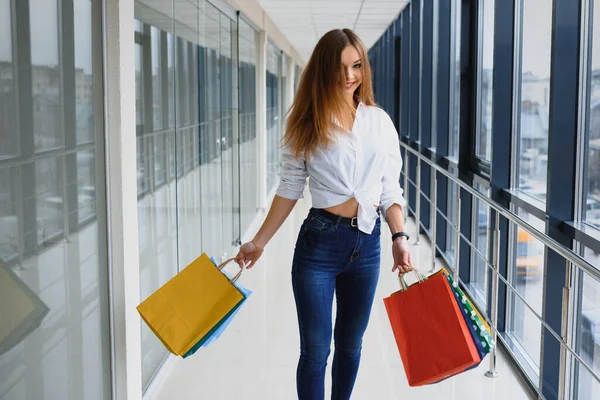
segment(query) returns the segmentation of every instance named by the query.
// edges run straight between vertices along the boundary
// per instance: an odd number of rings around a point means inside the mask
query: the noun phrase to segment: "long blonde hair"
[[[354,98],[369,106],[375,105],[372,86],[372,76],[367,51],[361,39],[350,29],[335,29],[325,34],[317,44],[299,82],[298,90],[287,121],[286,130],[283,140],[283,144],[289,146],[297,158],[304,152],[305,158],[310,158],[318,147],[328,147],[333,139],[331,135],[334,129],[335,118],[341,121],[346,116],[351,115],[355,112],[354,107],[345,100],[340,85],[345,79],[341,56],[344,49],[348,46],[354,46],[358,52],[361,60],[362,82],[354,93]]]

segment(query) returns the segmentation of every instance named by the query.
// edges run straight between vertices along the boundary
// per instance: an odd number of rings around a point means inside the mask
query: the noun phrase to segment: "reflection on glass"
[[[297,92],[301,76],[302,72],[301,68],[297,65],[295,66],[294,81],[294,94]]]
[[[34,139],[36,151],[41,151],[54,149],[63,145],[64,141],[62,133],[60,75],[59,63],[58,22],[58,2],[49,3],[45,0],[29,0],[32,73],[31,71],[33,102]]]
[[[454,254],[456,250],[456,231],[454,227],[458,227],[458,216],[456,213],[456,207],[458,202],[459,190],[458,185],[448,179],[448,206],[446,214],[452,225],[451,227],[449,222],[446,226],[446,257],[450,262],[451,267],[454,268],[455,262]],[[458,175],[458,169],[450,167],[450,172],[454,175]]]
[[[248,230],[257,210],[257,185],[256,130],[256,71],[258,34],[252,27],[243,20],[240,20],[239,29],[239,53],[240,75],[239,88],[239,125],[240,147],[240,190],[241,212],[241,229],[242,235]]]
[[[542,315],[543,293],[543,276],[544,246],[530,234],[521,228],[514,227],[511,238],[513,251],[509,266],[509,276],[511,284],[538,315]],[[507,332],[518,352],[523,356],[534,374],[539,374],[541,337],[541,324],[537,317],[526,307],[522,300],[509,290],[509,320]],[[544,221],[530,215],[519,208],[518,214],[521,218],[543,232],[545,227]]]
[[[163,128],[163,112],[162,103],[163,99],[162,86],[162,66],[161,59],[162,61],[161,50],[161,31],[152,25],[151,30],[151,53],[152,65],[151,69],[152,73],[152,83],[153,103],[152,107],[153,123],[153,128],[155,131]]]
[[[456,243],[456,231],[454,227],[458,226],[457,215],[456,210],[459,193],[458,189],[458,185],[449,180],[448,183],[448,208],[447,215],[453,226],[447,223],[446,236],[447,239],[446,244],[446,256],[448,260],[450,260],[452,268],[454,268]]]
[[[476,155],[486,160],[491,161],[492,138],[492,116],[493,72],[494,32],[494,0],[486,0],[481,3],[483,8],[482,17],[483,24],[482,31],[482,37],[480,40],[480,51],[482,51],[479,81],[480,98],[478,129],[476,140]]]
[[[545,202],[546,194],[546,187],[548,140],[550,78],[552,23],[552,0],[527,0],[522,2],[522,11],[521,60],[519,85],[520,113],[518,174],[519,178],[518,187]]]
[[[577,353],[583,360],[595,373],[600,375],[600,282],[580,271],[579,276],[578,294],[580,292],[580,298],[576,320],[576,349]],[[579,399],[592,399],[599,398],[600,394],[600,383],[590,374],[586,368],[575,362],[574,385],[574,398]],[[594,265],[600,265],[600,255],[587,247],[584,251],[584,256]]]
[[[226,33],[221,30],[220,11],[210,4],[206,2],[205,35],[205,61],[206,70],[204,76],[206,76],[204,97],[206,121],[203,134],[205,143],[202,157],[204,161],[201,180],[202,186],[202,235],[203,239],[202,248],[205,253],[218,257],[223,252],[223,220],[222,216],[223,208],[223,164],[221,158],[221,152],[224,145],[221,124],[222,112],[221,107],[224,102],[221,101],[222,91],[220,86],[224,84],[225,74],[221,69],[221,57],[220,53],[221,43],[221,34]]]
[[[176,183],[175,179],[176,167],[175,162],[178,158],[175,145],[175,88],[173,84],[178,80],[175,59],[176,48],[172,33],[166,33],[172,26],[163,16],[159,26],[148,26],[145,21],[137,21],[136,26],[142,37],[142,42],[135,45],[136,95],[136,111],[138,128],[137,139],[138,225],[140,269],[140,300],[145,299],[175,274],[178,269],[177,254]],[[141,324],[142,371],[142,384],[145,389],[169,352],[146,325]],[[162,41],[163,36],[167,43],[167,51],[163,52]],[[177,99],[177,107],[181,106],[181,99]],[[151,99],[151,103],[147,105],[144,99]],[[164,126],[166,121],[170,122],[170,126]],[[145,71],[152,76],[144,76]],[[172,170],[166,171],[170,164]]]
[[[439,0],[433,0],[433,6],[432,47],[432,53],[431,57],[432,61],[432,69],[431,102],[431,125],[432,129],[431,140],[431,147],[436,149],[437,143],[437,116],[438,78],[438,64],[439,42]],[[400,126],[400,121],[398,121],[398,122]]]
[[[135,71],[136,93],[136,120],[137,130],[139,134],[144,129],[143,124],[144,123],[143,116],[143,89],[142,78],[142,57],[143,51],[142,44],[136,42],[135,47]]]
[[[587,177],[585,190],[587,194],[585,208],[584,220],[596,228],[600,229],[600,0],[595,0],[593,3],[593,18],[591,40],[592,44],[591,61],[591,70],[589,74],[589,81],[588,85],[590,102],[588,115],[587,156]]]
[[[281,134],[281,99],[280,95],[281,75],[281,51],[269,42],[267,50],[267,147],[267,191],[270,191],[276,183],[277,177],[279,171],[280,155],[279,149]]]
[[[284,55],[282,55],[281,60],[281,81],[280,79],[281,85],[280,89],[281,95],[281,109],[280,113],[282,120],[285,118],[289,106],[288,104],[288,100],[286,97],[286,90],[288,82],[288,58]],[[284,122],[281,123],[285,126]]]
[[[105,199],[98,197],[96,176],[95,163],[105,158],[101,148],[95,148],[95,117],[93,103],[102,101],[92,87],[102,56],[101,52],[93,57],[92,37],[101,37],[99,21],[92,21],[92,7],[101,7],[100,1],[72,0],[73,11],[58,16],[67,6],[61,2],[36,0],[12,2],[0,0],[0,400],[27,399],[51,400],[58,399],[107,399],[111,393],[107,271],[106,232],[100,230],[107,216],[98,214]],[[31,65],[19,65],[19,83],[31,83],[31,93],[16,93],[11,54],[15,50],[31,52]],[[21,131],[16,131],[16,117],[33,121],[33,131],[25,128],[28,124],[21,124]],[[59,50],[73,55],[69,64],[59,63]],[[19,109],[15,108],[14,98],[22,95]],[[20,157],[6,163],[5,156],[13,157],[19,152]],[[29,25],[30,35],[18,36]],[[25,144],[19,150],[19,141]],[[6,119],[5,113],[14,114]]]
[[[52,242],[63,233],[64,223],[64,197],[63,184],[64,186],[63,173],[64,157],[60,157],[42,158],[35,161],[36,197],[37,208],[36,212],[37,218],[37,236],[38,244],[43,245]]]
[[[75,15],[79,16],[75,20],[75,31],[82,36],[75,43],[75,68],[76,98],[77,102],[76,111],[77,144],[88,143],[94,141],[93,130],[93,120],[92,63],[92,37],[90,21],[91,21],[91,6],[90,1],[75,1],[74,4]]]
[[[19,149],[19,136],[16,131],[16,105],[15,90],[14,69],[12,51],[12,45],[10,0],[0,0],[0,144],[0,160],[5,157],[17,156]],[[0,186],[0,193],[2,193],[2,186]]]
[[[221,58],[220,56],[221,79],[220,83],[221,97],[221,145],[222,183],[223,190],[222,197],[222,213],[223,235],[221,243],[222,247],[233,242],[234,236],[234,223],[237,223],[237,219],[234,219],[234,189],[237,190],[237,187],[234,188],[234,158],[239,156],[234,152],[238,150],[233,145],[233,74],[237,71],[233,68],[232,37],[232,21],[222,13],[220,16],[221,33],[220,48]]]
[[[175,55],[174,46],[173,42],[174,42],[172,33],[167,32],[167,73],[168,85],[167,89],[168,117],[168,126],[172,128],[175,124],[175,82],[174,65]]]
[[[490,207],[476,198],[474,201],[474,211],[472,232],[472,236],[475,246],[483,258],[472,248],[471,255],[472,264],[471,269],[470,284],[476,299],[480,304],[482,309],[486,309],[488,297],[489,283],[489,269],[486,261],[489,261],[489,253],[488,248],[490,233]],[[489,190],[485,190],[480,184],[478,190],[489,193]]]
[[[79,211],[78,216],[79,220],[78,222],[82,223],[96,215],[96,197],[95,182],[96,178],[95,167],[95,156],[93,151],[79,151],[76,155],[77,175],[77,180],[69,183],[69,186],[75,186],[77,191],[78,207]]]
[[[453,73],[451,77],[450,91],[451,103],[450,118],[451,124],[450,128],[449,149],[449,157],[458,158],[460,125],[460,111],[461,65],[460,61],[461,45],[460,31],[461,21],[461,2],[452,2],[451,6],[453,15],[452,16],[451,33],[452,37],[450,43],[454,43],[451,51],[452,55],[451,64],[451,70]]]
[[[20,251],[19,242],[18,220],[19,206],[16,196],[17,190],[17,172],[20,168],[12,168],[0,167],[0,261],[8,262],[17,259]]]

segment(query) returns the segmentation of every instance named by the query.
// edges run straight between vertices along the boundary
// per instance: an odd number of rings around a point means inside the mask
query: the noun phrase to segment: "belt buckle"
[[[357,221],[357,217],[353,217],[351,220],[351,224],[350,222],[351,227],[357,228],[358,226]]]

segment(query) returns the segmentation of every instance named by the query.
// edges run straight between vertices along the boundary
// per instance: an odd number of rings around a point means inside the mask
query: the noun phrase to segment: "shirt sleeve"
[[[291,149],[286,146],[282,149],[282,165],[280,181],[276,194],[281,197],[293,200],[297,200],[302,198],[308,175],[304,156],[302,155],[297,159],[291,150]]]
[[[387,154],[387,159],[386,168],[384,171],[382,179],[382,191],[380,201],[380,208],[385,219],[387,210],[394,204],[397,204],[404,208],[407,203],[403,195],[404,190],[400,187],[400,175],[402,170],[403,162],[400,151],[400,147],[398,134],[389,116],[386,113],[384,117],[385,121],[382,123],[383,133],[383,137],[382,144]]]

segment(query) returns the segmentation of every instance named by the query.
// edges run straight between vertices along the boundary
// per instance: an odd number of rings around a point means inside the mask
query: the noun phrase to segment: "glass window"
[[[460,98],[461,78],[461,38],[460,34],[461,20],[461,3],[457,1],[453,1],[451,7],[452,12],[451,31],[451,42],[452,46],[451,53],[451,73],[450,96],[450,121],[449,156],[458,160],[460,128]]]
[[[302,72],[301,67],[297,65],[295,66],[294,81],[294,94],[297,92],[301,76]]]
[[[579,281],[577,286],[580,297],[577,307],[575,338],[576,344],[575,351],[596,374],[600,374],[600,282],[583,272],[579,272]],[[573,377],[574,399],[589,399],[600,398],[600,383],[589,373],[587,369],[575,361],[574,373]],[[585,248],[582,254],[594,265],[600,265],[600,255],[591,249]]]
[[[509,259],[509,282],[525,300],[528,306],[532,308],[538,315],[542,315],[544,280],[544,245],[523,229],[512,226],[511,231],[512,250]],[[519,297],[509,288],[508,305],[508,323],[507,334],[513,349],[520,355],[522,363],[527,366],[526,370],[536,382],[540,366],[540,353],[542,326],[539,320]],[[543,232],[546,226],[543,221],[519,209],[517,212],[519,216],[534,227]]]
[[[202,248],[206,253],[218,255],[222,254],[223,238],[223,189],[222,176],[228,176],[224,173],[221,156],[224,143],[222,125],[222,106],[226,103],[221,98],[224,93],[220,86],[224,84],[225,74],[221,68],[221,35],[226,33],[221,27],[221,13],[207,1],[206,6],[205,30],[206,56],[206,102],[207,130],[204,134],[208,143],[205,149],[205,157],[206,163],[203,168],[201,180],[202,190],[202,235],[203,239]]]
[[[584,193],[588,193],[585,199],[586,203],[584,207],[584,219],[593,226],[600,229],[600,0],[594,0],[593,7],[592,33],[590,38],[592,43],[591,62],[591,70],[589,74],[588,88],[589,92],[589,100],[587,143],[587,179],[585,179],[585,186]]]
[[[135,70],[136,92],[136,122],[138,134],[142,133],[144,129],[143,102],[143,87],[142,64],[142,57],[143,51],[142,44],[136,42],[135,47]]]
[[[437,143],[437,117],[438,89],[437,85],[438,75],[438,63],[439,41],[439,0],[434,0],[433,5],[432,49],[432,70],[431,113],[431,147],[436,149]]]
[[[258,41],[258,33],[247,23],[240,18],[239,29],[240,79],[239,88],[240,171],[241,230],[243,235],[251,225],[257,209],[257,192],[256,194],[258,168],[256,156],[256,73]]]
[[[162,38],[161,31],[157,28],[153,26],[151,28],[151,38],[152,82],[153,104],[152,110],[153,112],[153,127],[154,131],[163,129],[163,108],[162,77],[162,55],[161,51],[162,47],[161,36]]]
[[[19,135],[15,134],[17,128],[16,121],[16,107],[15,86],[13,58],[12,52],[13,52],[11,28],[11,0],[0,0],[0,144],[0,159],[17,155],[19,151]]]
[[[276,183],[279,167],[280,155],[279,148],[281,133],[281,120],[280,116],[281,108],[281,51],[268,42],[267,69],[267,165],[267,191],[270,191]]]
[[[20,248],[19,231],[18,225],[19,217],[19,206],[17,198],[17,187],[18,179],[17,172],[19,168],[0,167],[0,261],[4,260],[6,262],[17,259],[19,255]]]
[[[168,126],[171,127],[175,126],[175,73],[174,69],[175,52],[173,41],[174,43],[173,35],[169,32],[167,35],[167,67],[168,83],[167,92],[168,114]]]
[[[61,83],[59,62],[58,21],[58,2],[49,3],[44,0],[30,0],[30,25],[32,73],[31,77],[33,100],[34,139],[36,152],[51,150],[63,146],[64,142],[61,113]]]
[[[75,20],[75,31],[82,36],[80,39],[75,41],[75,58],[76,98],[77,102],[76,111],[76,135],[78,144],[87,143],[94,141],[93,114],[93,102],[92,67],[92,48],[91,23],[91,12],[90,1],[74,1],[74,11],[77,16]]]
[[[284,119],[290,105],[288,104],[288,100],[286,95],[287,91],[288,79],[288,58],[286,55],[282,54],[281,60],[282,64],[281,69],[281,100],[282,98],[281,105],[281,112],[282,120]],[[282,121],[282,125],[284,122]]]
[[[470,285],[475,298],[479,303],[482,309],[486,310],[489,284],[489,269],[486,261],[490,261],[489,247],[488,247],[490,235],[490,207],[480,200],[476,199],[473,202],[472,225],[472,241],[478,252],[471,248],[471,260]],[[478,190],[489,197],[489,189],[487,189],[480,184],[476,184]]]
[[[546,195],[549,110],[552,22],[552,0],[522,0],[521,5],[522,18],[520,42],[520,76],[517,95],[519,108],[518,141],[519,148],[517,161],[518,187],[533,196],[545,201]]]
[[[453,226],[447,223],[447,235],[446,256],[450,262],[453,269],[455,266],[455,260],[456,238],[457,234],[455,228],[458,224],[456,211],[458,195],[458,185],[451,181],[448,181],[448,210],[447,215]]]
[[[0,269],[0,315],[13,317],[1,319],[0,335],[3,339],[0,344],[0,399],[82,399],[99,400],[111,397],[109,302],[107,257],[104,206],[105,199],[99,196],[96,185],[105,178],[96,179],[96,163],[104,160],[105,152],[95,146],[96,121],[103,118],[102,112],[90,105],[103,103],[100,90],[92,90],[102,65],[102,47],[91,40],[101,37],[101,22],[92,18],[92,7],[100,9],[102,1],[73,0],[70,12],[60,15],[66,4],[54,1],[16,1],[0,0],[0,115]],[[13,80],[13,54],[31,53],[31,64],[19,65],[19,87]],[[33,145],[23,146],[19,159],[12,159],[8,165],[3,156],[17,154],[19,141]],[[69,65],[59,63],[59,50],[75,55]],[[62,114],[75,116],[75,126],[65,129],[62,123]],[[62,90],[63,82],[75,82],[75,90]],[[31,93],[17,93],[30,83]],[[17,109],[13,99],[17,94],[22,99]],[[17,132],[16,118],[23,119]],[[33,121],[33,132],[28,126],[27,120]],[[23,64],[29,57],[17,57]],[[19,35],[28,29],[30,35]],[[5,119],[4,112],[14,116]]]
[[[175,84],[181,77],[177,76],[179,63],[175,61],[177,55],[182,58],[181,48],[176,44],[182,41],[172,34],[172,15],[161,14],[161,18],[151,20],[155,25],[150,25],[147,20],[136,21],[136,29],[144,34],[144,40],[135,43],[136,95],[136,117],[138,125],[137,141],[138,223],[140,269],[140,301],[145,299],[178,272],[177,223],[177,193],[175,175],[178,167],[175,163],[180,157],[175,146],[175,119],[180,122],[181,114],[176,114],[180,101],[178,96],[176,101]],[[167,350],[145,323],[141,323],[142,372],[142,384],[145,389],[168,354]],[[155,11],[146,7],[144,16],[150,16]],[[139,3],[135,1],[137,16]]]
[[[478,82],[478,88],[480,100],[479,102],[476,143],[476,156],[491,162],[492,136],[492,117],[493,75],[494,32],[494,0],[483,0],[485,1],[478,3],[482,5],[482,12],[481,19],[482,25],[479,49],[480,53],[480,62]]]

